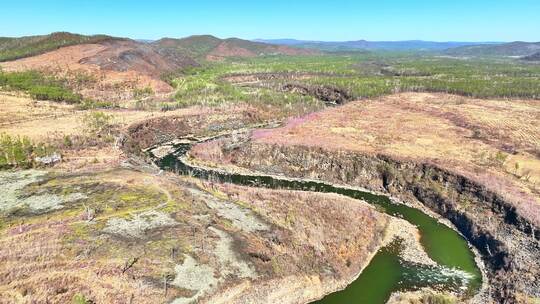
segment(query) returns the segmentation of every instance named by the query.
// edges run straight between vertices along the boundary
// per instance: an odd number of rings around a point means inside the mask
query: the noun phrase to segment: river
[[[351,198],[365,201],[377,207],[380,211],[392,216],[404,219],[417,227],[421,236],[420,241],[429,257],[436,262],[438,266],[428,266],[404,261],[400,256],[401,244],[397,241],[380,249],[358,278],[345,289],[331,294],[316,303],[321,304],[381,304],[386,302],[394,291],[414,291],[425,287],[457,293],[468,297],[473,296],[482,286],[482,274],[475,262],[474,255],[467,241],[456,231],[420,210],[406,205],[393,202],[389,197],[317,181],[307,181],[264,175],[245,175],[195,167],[184,162],[182,158],[190,148],[190,143],[176,146],[175,152],[155,161],[158,166],[165,170],[173,171],[179,174],[187,174],[198,178],[249,186],[276,189],[286,189],[340,194]]]

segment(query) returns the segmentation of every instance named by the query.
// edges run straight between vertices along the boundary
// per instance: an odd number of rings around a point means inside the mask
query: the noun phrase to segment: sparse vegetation
[[[7,90],[22,91],[28,93],[33,99],[40,100],[46,100],[70,103],[79,103],[83,100],[80,95],[73,92],[65,86],[63,82],[52,77],[47,76],[40,72],[35,71],[13,72],[4,72],[0,71],[0,89]]]
[[[96,112],[92,112],[85,114],[82,119],[86,129],[85,129],[88,135],[94,136],[102,138],[106,141],[113,141],[114,117],[115,116],[99,111]]]
[[[202,67],[192,68],[173,80],[169,77],[169,82],[176,88],[175,103],[166,105],[167,108],[183,107],[195,104],[214,105],[230,102],[269,103],[276,105],[276,100],[281,106],[288,107],[294,103],[311,104],[312,100],[293,92],[286,93],[279,89],[288,83],[302,83],[308,85],[325,85],[343,89],[351,95],[353,99],[371,98],[398,92],[434,92],[449,93],[478,98],[540,98],[540,66],[528,65],[509,59],[480,59],[470,60],[434,57],[416,57],[400,54],[385,54],[360,53],[347,56],[343,55],[307,56],[302,57],[278,56],[238,59],[217,63],[208,63]],[[260,79],[230,82],[225,79],[228,75],[249,75],[251,74],[274,74],[266,79]]]
[[[305,81],[309,83],[333,85],[346,89],[357,98],[368,98],[404,91],[449,93],[478,98],[529,98],[536,99],[540,98],[540,67],[527,65],[511,60],[497,60],[481,59],[471,60],[431,57],[377,58],[379,68],[375,70],[365,65],[372,61],[367,58],[358,57],[356,66],[359,74],[348,77],[315,77]]]
[[[248,104],[267,111],[275,113],[276,118],[287,116],[296,116],[315,111],[322,108],[324,103],[310,96],[305,96],[295,93],[282,92],[274,90],[270,88],[243,88],[230,83],[222,78],[233,70],[231,70],[232,65],[228,63],[217,63],[215,64],[209,64],[200,68],[193,68],[185,71],[182,77],[176,79],[172,82],[176,90],[174,97],[174,101],[161,104],[161,110],[170,110],[178,108],[182,108],[195,105],[214,106],[225,104],[237,104],[241,103]]]
[[[177,41],[176,50],[153,48],[161,42],[144,44],[143,50],[165,52],[137,63],[156,63],[149,59],[189,55],[197,59],[202,66],[176,70],[175,64],[139,74],[127,58],[141,50],[135,40],[123,57],[108,48],[109,59],[73,60],[69,64],[79,67],[89,63],[99,66],[119,58],[126,61],[93,74],[95,69],[55,72],[58,78],[39,71],[0,72],[0,90],[25,93],[7,94],[3,104],[10,105],[16,98],[26,100],[1,114],[7,118],[2,127],[16,134],[39,134],[33,138],[0,133],[0,169],[36,167],[36,159],[61,149],[65,159],[77,159],[77,170],[96,171],[123,162],[114,140],[121,130],[127,130],[123,153],[140,152],[151,143],[164,142],[189,135],[200,138],[289,119],[282,127],[248,132],[230,145],[224,136],[220,146],[211,140],[195,146],[188,155],[200,164],[213,160],[216,168],[222,165],[277,172],[285,162],[295,177],[338,178],[357,183],[355,172],[374,173],[373,184],[382,176],[383,186],[391,191],[416,181],[443,198],[457,192],[442,185],[438,167],[486,186],[488,190],[519,202],[523,198],[535,203],[539,189],[537,107],[530,99],[540,99],[540,67],[509,58],[461,59],[422,54],[353,52],[306,56],[285,56],[273,54],[271,46],[235,39],[221,40],[207,35]],[[43,293],[28,293],[28,297],[49,300],[49,285],[70,283],[73,289],[52,294],[53,299],[80,304],[109,301],[138,301],[146,296],[154,302],[169,302],[205,291],[182,284],[178,269],[205,266],[209,278],[220,280],[220,289],[238,276],[230,262],[237,262],[259,278],[253,284],[275,279],[318,276],[322,284],[356,275],[363,264],[377,249],[385,233],[387,217],[367,205],[340,196],[287,190],[272,190],[221,184],[216,179],[205,182],[189,177],[115,170],[62,176],[63,162],[47,178],[17,187],[25,198],[42,207],[41,194],[64,198],[77,193],[80,198],[60,204],[51,200],[46,217],[20,206],[0,216],[0,230],[10,237],[0,239],[1,248],[9,248],[4,258],[17,268],[23,263],[40,268],[45,262],[54,273],[45,281],[36,282],[26,269],[5,267],[0,292],[12,288],[16,297],[29,286]],[[34,37],[17,48],[3,46],[13,42],[9,39],[0,39],[0,61],[30,56],[68,45],[103,41],[107,36],[90,37],[60,33],[43,40]],[[343,102],[400,93],[307,115],[332,104],[309,88],[335,88],[346,97]],[[452,296],[427,293],[411,304],[454,304],[457,300]],[[408,177],[385,158],[414,164],[423,162],[428,168]],[[456,200],[465,211],[477,210],[481,204],[471,198],[457,196]],[[376,154],[381,164],[363,167],[362,157]],[[317,153],[324,151],[325,172],[317,173]],[[106,101],[87,100],[75,92],[90,92]],[[531,205],[515,205],[519,216],[532,209]],[[161,78],[175,89],[170,96],[171,88],[155,77],[165,71]],[[122,82],[111,76],[128,72]],[[15,251],[10,249],[19,239],[24,239]],[[94,109],[126,107],[123,111]],[[169,113],[148,110],[173,110],[192,107]],[[56,102],[33,102],[28,97]],[[211,53],[221,44],[222,54]],[[19,251],[29,254],[19,260]],[[89,286],[99,291],[87,293]],[[340,160],[353,160],[342,166]],[[114,92],[115,102],[108,101]]]
[[[0,169],[5,168],[17,167],[20,168],[29,168],[35,166],[35,158],[46,156],[55,151],[53,148],[44,144],[35,143],[25,136],[13,136],[3,133],[0,136]]]
[[[448,295],[443,294],[439,294],[428,292],[430,293],[425,294],[419,299],[412,300],[411,299],[410,304],[454,304],[458,303],[456,298]]]
[[[86,298],[83,294],[78,293],[76,294],[75,294],[72,300],[72,304],[91,304],[92,302]]]
[[[96,43],[113,38],[105,35],[87,36],[63,32],[57,32],[49,35],[37,36],[32,36],[17,38],[3,38],[0,42],[0,62],[22,58],[36,55],[60,48],[61,47],[85,43]]]
[[[134,98],[137,99],[144,98],[150,96],[154,94],[154,92],[151,87],[145,87],[143,88],[138,88],[134,89],[133,94]]]

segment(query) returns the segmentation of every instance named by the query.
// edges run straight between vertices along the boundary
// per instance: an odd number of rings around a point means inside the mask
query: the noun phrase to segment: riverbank
[[[540,271],[536,261],[539,257],[540,222],[538,178],[540,160],[537,156],[538,147],[538,102],[516,100],[480,100],[444,94],[404,93],[387,96],[372,100],[358,101],[291,120],[284,126],[276,129],[258,130],[240,140],[232,138],[196,145],[191,152],[192,157],[212,166],[231,168],[243,168],[274,175],[325,181],[330,183],[361,187],[391,195],[399,200],[429,209],[451,222],[475,247],[483,257],[489,273],[494,301],[525,302],[540,298]]]
[[[413,162],[403,163],[384,157],[376,157],[354,153],[341,152],[337,154],[332,152],[314,148],[257,144],[246,142],[244,146],[227,155],[229,160],[239,166],[246,168],[255,168],[264,172],[271,172],[282,176],[309,177],[330,181],[340,184],[359,185],[378,191],[385,191],[405,201],[413,201],[426,206],[451,221],[458,229],[477,249],[482,255],[489,271],[491,294],[498,301],[504,299],[518,302],[524,293],[534,297],[539,290],[535,285],[537,281],[529,281],[539,274],[534,260],[538,253],[537,240],[527,230],[528,225],[518,222],[507,222],[512,209],[504,209],[504,200],[471,181],[427,164],[417,164]],[[298,167],[291,165],[307,161],[309,165]],[[471,202],[465,207],[455,203],[464,201]]]
[[[7,303],[22,301],[41,301],[68,302],[77,295],[96,302],[129,299],[151,303],[171,302],[180,303],[196,300],[202,303],[226,303],[234,299],[251,299],[256,302],[271,302],[280,298],[291,303],[304,303],[318,298],[340,286],[344,286],[366,265],[381,246],[389,220],[367,204],[336,195],[260,189],[211,183],[135,165],[131,168],[72,174],[59,170],[2,172],[0,183],[11,190],[9,204],[0,201],[2,224],[0,228],[0,264],[4,265],[0,282],[0,301]],[[42,269],[39,276],[29,275],[30,269]],[[238,193],[247,196],[239,200]],[[114,282],[113,288],[106,282]]]
[[[351,187],[336,187],[315,181],[309,181],[302,179],[293,179],[280,176],[273,177],[265,174],[244,175],[232,174],[223,170],[192,165],[186,162],[185,154],[191,145],[180,145],[173,149],[173,153],[162,158],[155,159],[161,168],[210,180],[230,182],[239,184],[282,189],[291,189],[307,191],[337,193],[357,199],[365,199],[378,208],[383,208],[385,212],[393,216],[405,217],[406,221],[402,221],[399,225],[389,225],[397,228],[389,230],[400,234],[398,246],[405,245],[403,249],[396,251],[387,247],[398,248],[393,245],[385,246],[383,251],[378,253],[374,262],[370,263],[368,274],[362,274],[361,279],[353,281],[356,287],[349,287],[343,292],[339,292],[339,297],[352,291],[365,297],[369,294],[373,294],[364,299],[368,303],[381,303],[386,301],[392,292],[401,288],[416,290],[417,286],[429,282],[427,286],[437,283],[437,276],[453,281],[461,276],[467,282],[469,275],[449,268],[441,268],[439,274],[433,269],[415,266],[411,269],[400,267],[398,264],[408,264],[407,257],[412,257],[412,264],[421,265],[431,261],[424,253],[425,246],[434,241],[440,249],[447,250],[447,254],[434,253],[437,260],[447,267],[457,267],[474,273],[477,269],[467,245],[461,237],[449,228],[441,224],[419,211],[403,205],[392,203],[390,199],[365,192],[351,189]],[[420,277],[402,285],[402,279],[403,271],[417,273]],[[406,230],[408,222],[422,226],[422,235],[418,231],[411,233]],[[379,265],[384,259],[391,263],[396,263],[397,269],[394,273],[386,266]],[[374,290],[367,284],[361,282],[374,279],[387,286],[378,285]],[[388,271],[393,278],[385,276],[380,278],[381,270]],[[428,243],[424,240],[422,245],[414,241],[419,239],[420,234]],[[155,157],[154,151],[160,151],[164,150],[158,147],[149,153]],[[466,259],[459,262],[453,257],[456,255]],[[352,294],[352,298],[345,296],[348,301],[360,298]],[[459,283],[453,288],[466,286],[468,283]],[[434,254],[433,248],[429,255]],[[377,271],[378,267],[385,267]],[[325,298],[323,303],[329,300]],[[339,303],[346,299],[340,299]],[[375,277],[369,279],[370,275]],[[461,290],[459,294],[464,295]]]

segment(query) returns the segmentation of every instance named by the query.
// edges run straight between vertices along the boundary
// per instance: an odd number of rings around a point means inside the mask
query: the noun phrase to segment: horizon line
[[[0,35],[0,37],[7,38],[20,38],[34,36],[44,36],[56,33],[69,33],[89,36],[98,35],[104,35],[116,38],[126,38],[134,40],[139,40],[156,41],[164,38],[181,39],[196,36],[212,36],[221,39],[226,39],[235,38],[253,41],[261,40],[265,41],[280,40],[290,40],[302,42],[312,42],[316,43],[320,42],[327,43],[352,42],[362,41],[373,42],[424,42],[447,43],[510,43],[515,42],[538,43],[539,41],[515,40],[439,40],[413,39],[410,38],[406,39],[374,40],[362,38],[342,40],[320,40],[296,38],[246,38],[235,36],[226,37],[212,34],[193,34],[185,36],[164,36],[157,38],[150,38],[127,36],[116,36],[105,33],[89,33],[75,32],[62,30],[42,34],[38,33],[34,34],[27,34],[16,36],[8,36]]]

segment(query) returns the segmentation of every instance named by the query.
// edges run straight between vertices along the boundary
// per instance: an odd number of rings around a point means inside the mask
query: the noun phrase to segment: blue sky
[[[172,1],[158,0],[150,1],[106,0],[51,0],[9,1],[1,0],[0,36],[19,36],[49,33],[55,31],[67,31],[88,34],[101,33],[132,38],[153,39],[164,37],[182,37],[195,34],[212,34],[222,38],[234,36],[247,39],[260,38],[292,38],[312,40],[405,40],[416,39],[440,41],[540,41],[540,0],[375,0],[369,1],[321,0],[227,1]]]

